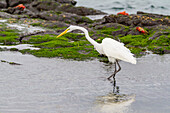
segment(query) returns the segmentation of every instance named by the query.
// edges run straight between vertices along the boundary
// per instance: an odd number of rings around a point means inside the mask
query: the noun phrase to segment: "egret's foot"
[[[112,76],[111,76],[107,78],[110,82]]]
[[[113,74],[106,79],[110,80],[111,78],[112,76],[114,81],[115,78],[115,74]]]

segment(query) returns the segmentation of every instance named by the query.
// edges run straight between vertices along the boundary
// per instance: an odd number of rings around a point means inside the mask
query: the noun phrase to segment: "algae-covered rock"
[[[11,11],[10,13],[10,8],[1,10],[0,15],[1,18],[6,18],[8,23],[0,23],[0,32],[1,30],[0,39],[0,43],[4,45],[10,45],[22,43],[28,43],[40,48],[40,50],[17,50],[23,53],[27,53],[32,54],[38,57],[53,57],[70,58],[80,60],[89,59],[98,57],[99,54],[94,50],[92,45],[87,41],[84,35],[81,31],[73,31],[73,33],[69,33],[59,38],[56,38],[58,34],[64,31],[68,26],[72,25],[76,25],[84,27],[89,31],[89,35],[97,42],[101,43],[104,38],[108,37],[124,43],[126,47],[130,49],[136,56],[141,56],[146,54],[147,50],[151,51],[157,54],[166,54],[170,53],[170,17],[162,15],[145,13],[138,12],[137,14],[125,15],[108,15],[101,19],[95,20],[90,19],[85,15],[89,15],[106,14],[100,11],[90,8],[82,7],[78,7],[74,6],[75,2],[71,0],[32,0],[28,1],[22,0],[17,0],[10,3],[11,8],[17,4],[22,2],[26,7],[25,11]],[[43,32],[37,31],[33,33],[20,33],[23,31],[17,31],[16,28],[8,27],[7,25],[15,23],[26,24],[29,26],[35,26],[41,27],[45,29]],[[136,27],[142,27],[147,33],[143,33],[137,30]],[[15,17],[15,21],[11,20]],[[10,49],[15,50],[16,49]]]
[[[125,15],[113,15],[105,16],[104,19],[105,20],[104,23],[117,23],[129,26],[148,26],[161,25],[159,24],[164,25],[168,25],[168,26],[170,25],[170,21],[168,17],[167,19],[166,16],[160,16],[160,18],[149,17],[145,15],[134,15],[134,14],[129,16]]]

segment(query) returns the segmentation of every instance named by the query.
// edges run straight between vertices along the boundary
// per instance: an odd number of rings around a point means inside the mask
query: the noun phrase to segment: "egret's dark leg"
[[[121,70],[120,63],[119,65],[118,60],[116,60],[116,62],[119,68],[116,73],[120,71]]]
[[[119,69],[115,71],[117,72],[114,72],[113,79],[115,78],[116,73],[117,73],[121,70],[120,63],[119,65],[118,60],[116,60],[115,65],[117,62],[117,64],[119,68]]]
[[[116,80],[117,79],[113,78],[113,83],[112,81],[113,85],[113,94],[118,94],[119,92],[119,86],[116,85]]]
[[[112,76],[114,80],[116,73],[117,73],[121,70],[120,63],[119,65],[118,60],[116,60],[114,64],[115,64],[115,69],[114,73],[110,76],[108,78],[109,80]],[[119,68],[120,69],[116,70],[116,62]]]
[[[116,73],[117,73],[116,66],[116,62],[114,63],[115,65],[115,69],[113,74],[106,79],[110,79],[113,75],[113,79]]]
[[[113,79],[113,93],[115,93],[116,83],[116,81],[114,77]]]

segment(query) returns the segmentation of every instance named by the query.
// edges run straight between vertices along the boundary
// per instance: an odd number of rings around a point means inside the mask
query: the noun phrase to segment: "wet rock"
[[[2,8],[6,8],[6,3],[2,1],[0,1],[0,10]]]
[[[4,12],[0,12],[0,18],[14,18],[19,19],[20,18],[24,18],[26,16],[22,15],[18,16],[19,15],[14,15]]]
[[[148,26],[163,25],[168,25],[169,27],[170,23],[170,19],[165,17],[163,18],[151,18],[146,16],[140,15],[129,15],[131,16],[123,15],[108,15],[110,16],[105,16],[104,18],[104,22],[102,23],[117,23],[129,26]]]
[[[60,21],[64,22],[68,24],[77,24],[83,22],[87,23],[91,23],[93,21],[91,20],[86,17],[79,16],[75,14],[68,13],[54,12],[49,11],[45,11],[43,12],[38,14],[38,17],[42,19],[56,21]]]
[[[154,18],[161,18],[166,16],[167,15],[156,14],[143,12],[141,11],[137,11],[137,15],[140,15]]]
[[[73,0],[56,0],[54,1],[64,4],[62,3],[66,3],[69,4],[67,3],[74,5],[76,5],[77,2]]]
[[[38,35],[42,33],[44,33],[44,31],[40,31],[32,33],[22,34],[20,35],[18,40],[19,40],[21,44],[24,37],[24,40],[29,40],[31,38],[28,36]],[[25,38],[26,37],[28,38]]]
[[[105,16],[104,19],[105,20],[104,23],[117,23],[129,26],[133,24],[133,22],[131,18],[128,17],[130,16],[124,15],[108,15],[110,16]]]
[[[44,23],[44,27],[53,29],[54,28],[59,28],[68,27],[69,25],[69,24],[59,21],[48,21]]]
[[[4,60],[1,60],[1,62],[10,64],[11,65],[21,65],[21,64],[13,62],[9,62]]]
[[[142,34],[134,29],[133,29],[129,31],[128,30],[127,35],[131,35],[129,34],[134,35],[140,35]]]
[[[95,26],[95,29],[98,30],[104,29],[107,28],[112,28],[113,30],[110,35],[115,36],[122,34],[120,35],[124,36],[127,35],[127,34],[129,30],[122,25],[117,23],[108,23],[104,24]],[[118,30],[115,30],[116,29]]]
[[[156,48],[152,49],[152,53],[153,52],[156,54],[165,54],[165,49],[162,47],[154,47]],[[167,51],[167,50],[166,49],[166,51]],[[168,51],[169,51],[169,50],[168,49]]]
[[[153,40],[163,35],[166,35],[170,33],[166,32],[162,32],[158,31],[151,37],[149,37],[149,40]]]
[[[4,10],[6,12],[12,14],[23,14],[24,12],[25,11],[18,9],[20,8],[13,8],[9,7],[8,9]]]
[[[54,1],[35,1],[37,2],[32,2],[32,4],[31,5],[33,9],[31,10],[34,11],[45,11],[54,10],[58,9],[58,8],[60,4],[59,4]]]
[[[106,16],[103,18],[104,20],[102,24],[109,23],[117,23],[117,17],[119,16],[113,15],[108,15],[110,16]]]
[[[19,4],[29,4],[35,0],[6,0],[6,2],[8,5],[6,6],[11,7],[13,7],[18,5]]]
[[[107,27],[112,28],[112,27],[117,28],[121,26],[121,25],[117,23],[106,23],[106,24],[95,26],[95,29],[99,30],[105,27],[106,27],[109,28]]]
[[[72,13],[83,16],[92,15],[100,15],[107,14],[99,10],[91,9],[93,8],[79,7],[71,7],[68,5],[64,5],[61,7],[61,11],[66,11],[64,12]]]
[[[165,55],[166,54],[170,54],[170,50],[164,50]]]
[[[27,24],[43,27],[50,29],[52,31],[42,32],[38,32],[30,34],[24,34],[20,35],[18,40],[27,42],[31,37],[32,35],[36,35],[53,34],[57,35],[63,31],[67,27],[72,24],[72,25],[76,25],[84,27],[89,31],[90,35],[94,39],[100,43],[104,37],[108,37],[124,42],[128,48],[132,49],[135,54],[142,54],[146,52],[141,49],[149,49],[155,53],[162,54],[170,52],[168,49],[169,47],[167,37],[169,37],[169,33],[170,17],[168,16],[141,13],[128,15],[109,15],[99,20],[92,20],[84,16],[91,15],[106,14],[100,11],[91,8],[81,7],[75,7],[76,2],[71,0],[47,0],[49,1],[41,0],[32,0],[28,1],[22,0],[17,0],[10,3],[8,3],[12,7],[7,9],[2,10],[6,12],[0,12],[0,17],[5,18],[18,18],[16,19],[22,18],[24,19],[29,17],[30,19],[34,18],[38,18],[38,21],[33,21],[36,23],[28,22]],[[21,3],[23,3],[27,8],[23,11],[17,10],[13,8],[13,7]],[[137,25],[141,27],[148,31],[148,34],[142,34],[136,30]],[[74,40],[74,38],[69,41],[77,41],[82,38],[78,36]],[[83,33],[80,31],[75,31],[72,33]],[[84,55],[85,51],[78,51],[80,53]],[[163,41],[159,39],[163,39],[164,43],[156,41],[158,40]],[[8,42],[5,44],[13,44],[12,42]],[[151,44],[155,44],[154,46]],[[132,36],[137,35],[139,36]]]
[[[57,0],[55,1],[35,1],[31,3],[32,4],[26,6],[26,8],[27,8],[33,12],[38,13],[36,12],[48,11],[52,10],[57,12],[61,11],[59,12],[64,12],[71,13],[83,16],[90,15],[107,14],[103,12],[101,12],[101,11],[90,8],[82,7],[75,7],[71,4],[75,4],[76,3],[71,0],[61,1],[62,0]]]

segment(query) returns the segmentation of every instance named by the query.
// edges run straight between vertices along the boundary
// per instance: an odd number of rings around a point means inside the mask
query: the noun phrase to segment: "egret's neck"
[[[91,38],[90,37],[88,32],[85,28],[81,27],[78,28],[83,31],[87,40],[93,45],[95,46],[99,44],[100,43],[98,43],[94,40]]]
[[[100,54],[104,54],[102,47],[102,45],[98,43],[94,40],[91,38],[90,37],[88,32],[85,28],[81,27],[77,28],[81,30],[84,32],[84,33],[87,40],[93,45],[94,45],[94,46],[96,49]]]

